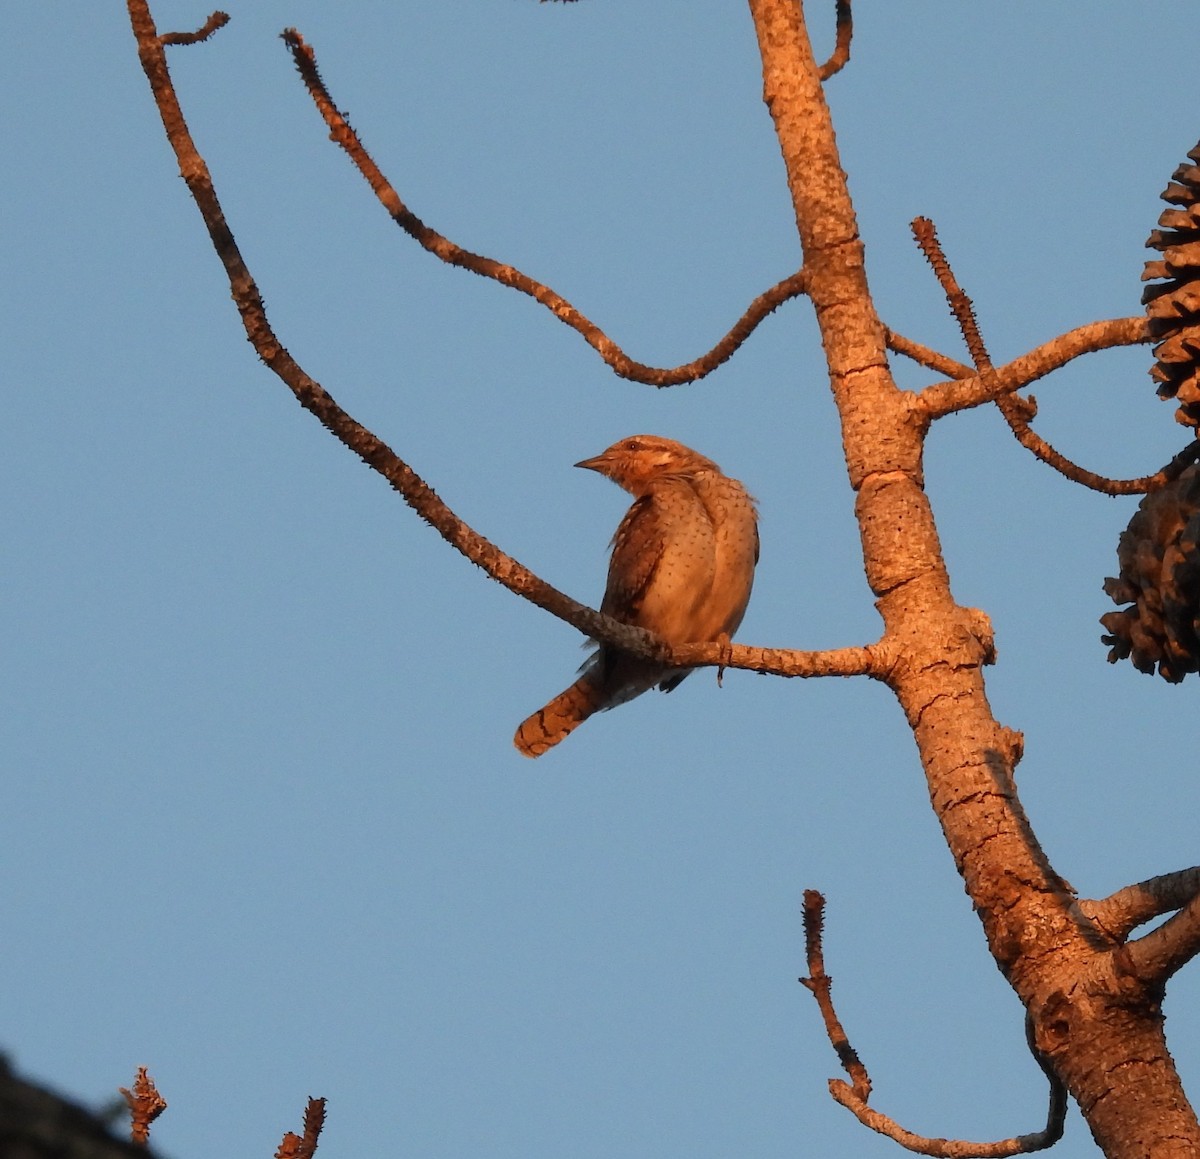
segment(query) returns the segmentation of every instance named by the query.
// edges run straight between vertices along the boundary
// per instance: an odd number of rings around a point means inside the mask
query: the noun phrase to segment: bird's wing
[[[650,492],[637,499],[631,506],[622,520],[614,536],[606,589],[601,606],[602,612],[624,622],[636,623],[638,611],[663,556],[666,537],[666,529],[662,507],[656,500],[654,493]]]

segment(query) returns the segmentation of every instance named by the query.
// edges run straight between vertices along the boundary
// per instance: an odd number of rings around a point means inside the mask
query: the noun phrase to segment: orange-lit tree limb
[[[1051,1083],[1050,1104],[1046,1127],[1040,1131],[1003,1140],[983,1143],[922,1136],[909,1131],[868,1105],[872,1085],[867,1069],[850,1043],[833,1004],[831,979],[825,971],[822,941],[825,899],[817,890],[806,890],[804,896],[804,922],[808,976],[799,980],[816,998],[832,1046],[852,1081],[829,1080],[829,1089],[833,1098],[848,1109],[865,1125],[917,1154],[957,1159],[988,1157],[995,1159],[1029,1153],[1050,1147],[1061,1138],[1067,1107],[1065,1089],[1056,1077],[1040,1062]]]
[[[620,377],[658,387],[666,387],[700,379],[729,359],[764,319],[784,302],[806,293],[807,277],[803,270],[793,273],[756,297],[727,334],[708,352],[692,361],[673,368],[655,368],[632,359],[596,325],[557,292],[514,267],[465,249],[424,223],[406,205],[363,146],[357,134],[337,108],[318,72],[314,52],[296,29],[286,29],[282,36],[313,100],[329,128],[331,138],[342,147],[397,225],[429,252],[450,265],[460,267],[532,297],[566,325],[578,332]]]
[[[1108,934],[1118,941],[1124,941],[1133,929],[1164,914],[1180,909],[1200,893],[1200,865],[1162,875],[1125,887],[1102,899],[1081,899],[1079,903],[1081,910]]]
[[[341,408],[329,393],[303,370],[278,339],[269,323],[262,298],[226,221],[206,165],[190,135],[167,69],[163,45],[156,32],[146,0],[127,0],[141,60],[185,180],[229,278],[231,292],[248,337],[265,365],[287,385],[299,402],[341,442],[386,479],[416,513],[454,547],[503,586],[596,639],[659,662],[679,666],[720,666],[794,677],[868,675],[883,677],[889,667],[891,648],[881,644],[824,651],[798,651],[713,643],[672,647],[643,630],[620,623],[566,596],[470,527],[390,447]]]
[[[1064,333],[1004,365],[981,373],[963,366],[965,373],[954,380],[934,384],[919,391],[919,405],[923,414],[932,419],[993,402],[999,397],[1019,390],[1083,355],[1117,347],[1141,344],[1150,341],[1143,315],[1093,322]]]
[[[1036,414],[1036,402],[1032,397],[1024,398],[1013,392],[1000,392],[993,400],[1019,443],[1040,460],[1070,480],[1095,491],[1110,495],[1140,494],[1159,487],[1170,479],[1172,465],[1177,471],[1187,464],[1173,464],[1152,475],[1132,479],[1116,480],[1089,470],[1069,460],[1032,429],[1030,422]],[[938,238],[934,224],[929,218],[919,217],[911,223],[914,237],[934,272],[959,327],[978,374],[983,377],[993,372],[994,367],[977,321],[972,301],[958,282]]]
[[[1139,494],[1154,490],[1179,475],[1200,453],[1196,443],[1182,450],[1169,464],[1154,474],[1127,480],[1113,480],[1089,471],[1065,458],[1028,426],[1035,407],[1034,399],[1017,399],[1014,392],[1083,354],[1149,340],[1137,335],[1143,319],[1131,318],[1089,324],[1056,338],[1004,367],[981,372],[890,330],[886,334],[887,348],[957,381],[936,384],[918,393],[916,407],[922,415],[935,418],[989,402],[999,402],[1007,395],[1013,403],[1004,414],[1019,441],[1039,458],[1069,478],[1106,494]],[[1046,359],[1053,347],[1058,360],[1048,365]]]
[[[837,74],[849,62],[853,30],[853,17],[851,7],[851,0],[836,0],[836,38],[834,51],[821,67],[819,71],[820,80],[825,81]]]
[[[1162,925],[1127,945],[1128,962],[1135,976],[1151,985],[1162,985],[1172,975],[1200,952],[1200,893]]]

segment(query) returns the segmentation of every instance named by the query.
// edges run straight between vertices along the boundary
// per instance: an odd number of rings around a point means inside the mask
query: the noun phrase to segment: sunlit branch
[[[1036,400],[1019,396],[1015,391],[995,391],[993,399],[1019,443],[1041,461],[1072,481],[1104,494],[1113,495],[1141,494],[1162,485],[1169,478],[1162,470],[1153,475],[1124,480],[1114,480],[1082,467],[1064,456],[1031,428],[1030,423],[1036,413]],[[962,333],[981,381],[994,380],[995,371],[978,325],[970,298],[958,283],[937,237],[935,227],[929,219],[918,217],[912,224],[914,236],[933,270]],[[922,392],[921,397],[924,401],[928,392]]]
[[[145,1066],[138,1068],[132,1089],[118,1088],[129,1109],[131,1118],[130,1137],[132,1142],[143,1146],[148,1143],[151,1125],[162,1113],[169,1106],[158,1090],[154,1081]]]
[[[977,369],[983,371],[992,369],[992,363],[977,323],[972,302],[957,281],[937,237],[934,224],[929,218],[919,217],[913,220],[911,227],[914,237],[935,274],[963,336],[964,341]]]
[[[700,644],[673,648],[641,629],[627,626],[569,598],[478,533],[450,509],[424,480],[384,442],[344,411],[321,385],[305,373],[280,342],[269,323],[262,298],[225,219],[208,170],[191,137],[169,77],[164,54],[145,0],[129,0],[129,9],[139,45],[139,53],[179,166],[229,278],[231,290],[248,337],[265,364],[290,388],[299,402],[348,448],[386,479],[415,512],[461,553],[499,583],[590,636],[642,656],[670,665],[735,667],[783,676],[882,675],[888,668],[890,651],[880,645],[815,652],[754,648],[742,645]]]
[[[185,45],[203,42],[230,21],[229,14],[219,10],[213,12],[199,29],[190,33],[163,33],[159,38],[161,43],[165,45]]]
[[[1050,340],[1009,363],[982,373],[968,370],[966,374],[952,376],[957,380],[933,384],[919,392],[920,406],[928,418],[935,418],[995,401],[1000,396],[1017,391],[1086,354],[1123,346],[1149,342],[1145,317],[1136,316],[1089,323]]]
[[[885,328],[885,343],[889,349],[904,356],[917,363],[951,378],[971,378],[977,373],[972,368],[956,360],[922,345],[890,329]]]
[[[1200,893],[1200,865],[1156,877],[1125,887],[1102,899],[1080,899],[1080,909],[1107,934],[1122,943],[1135,928],[1164,914],[1182,908]]]
[[[1161,925],[1140,938],[1128,943],[1126,947],[1127,959],[1135,974],[1144,982],[1152,986],[1159,986],[1200,952],[1200,894],[1197,894],[1177,913]]]
[[[330,137],[343,148],[394,221],[422,247],[446,263],[491,279],[529,296],[547,308],[559,320],[579,333],[620,377],[662,388],[700,379],[728,360],[767,316],[785,302],[806,292],[808,278],[803,270],[791,274],[755,298],[739,320],[713,348],[695,360],[673,368],[656,368],[632,359],[596,325],[557,292],[514,267],[465,249],[430,227],[409,210],[363,146],[355,131],[335,105],[318,71],[313,51],[296,29],[286,29],[282,36],[313,100],[330,129]]]
[[[840,71],[849,62],[853,28],[853,18],[850,0],[836,0],[836,38],[834,51],[819,69],[820,80],[825,81]]]
[[[316,1151],[320,1134],[324,1124],[326,1099],[322,1098],[310,1098],[307,1104],[304,1119],[304,1131],[302,1136],[291,1132],[286,1132],[276,1153],[276,1159],[311,1159]]]
[[[1030,1153],[1048,1148],[1061,1139],[1067,1104],[1062,1085],[1039,1060],[1051,1083],[1050,1107],[1046,1127],[1041,1131],[998,1141],[983,1143],[922,1136],[906,1130],[889,1117],[868,1106],[871,1084],[867,1069],[850,1043],[832,1002],[832,981],[825,972],[822,943],[823,919],[825,899],[817,890],[806,890],[804,897],[804,925],[809,976],[800,980],[813,994],[818,1003],[830,1042],[852,1082],[832,1078],[828,1083],[832,1097],[852,1112],[861,1123],[917,1154],[957,1159],[976,1157],[991,1159]]]

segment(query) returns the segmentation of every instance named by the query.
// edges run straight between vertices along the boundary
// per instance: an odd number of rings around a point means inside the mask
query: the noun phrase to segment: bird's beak
[[[578,468],[582,468],[605,473],[608,465],[608,459],[606,453],[601,454],[578,462],[573,465]]]

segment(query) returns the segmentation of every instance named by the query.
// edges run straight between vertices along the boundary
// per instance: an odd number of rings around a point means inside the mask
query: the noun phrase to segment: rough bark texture
[[[812,299],[820,326],[860,525],[866,571],[895,659],[887,677],[914,732],[935,812],[985,931],[993,957],[1031,1014],[1036,1045],[1079,1104],[1104,1154],[1126,1158],[1200,1155],[1200,1131],[1165,1045],[1158,983],[1129,968],[1127,948],[1090,921],[1040,849],[1016,795],[1013,771],[1021,752],[1021,737],[995,720],[986,697],[982,668],[991,658],[990,632],[984,615],[955,604],[943,562],[934,517],[922,484],[922,448],[926,425],[913,395],[897,390],[886,363],[884,327],[873,309],[866,278],[864,254],[799,0],[749,0],[763,59],[765,100],[775,124],[788,176]]]

